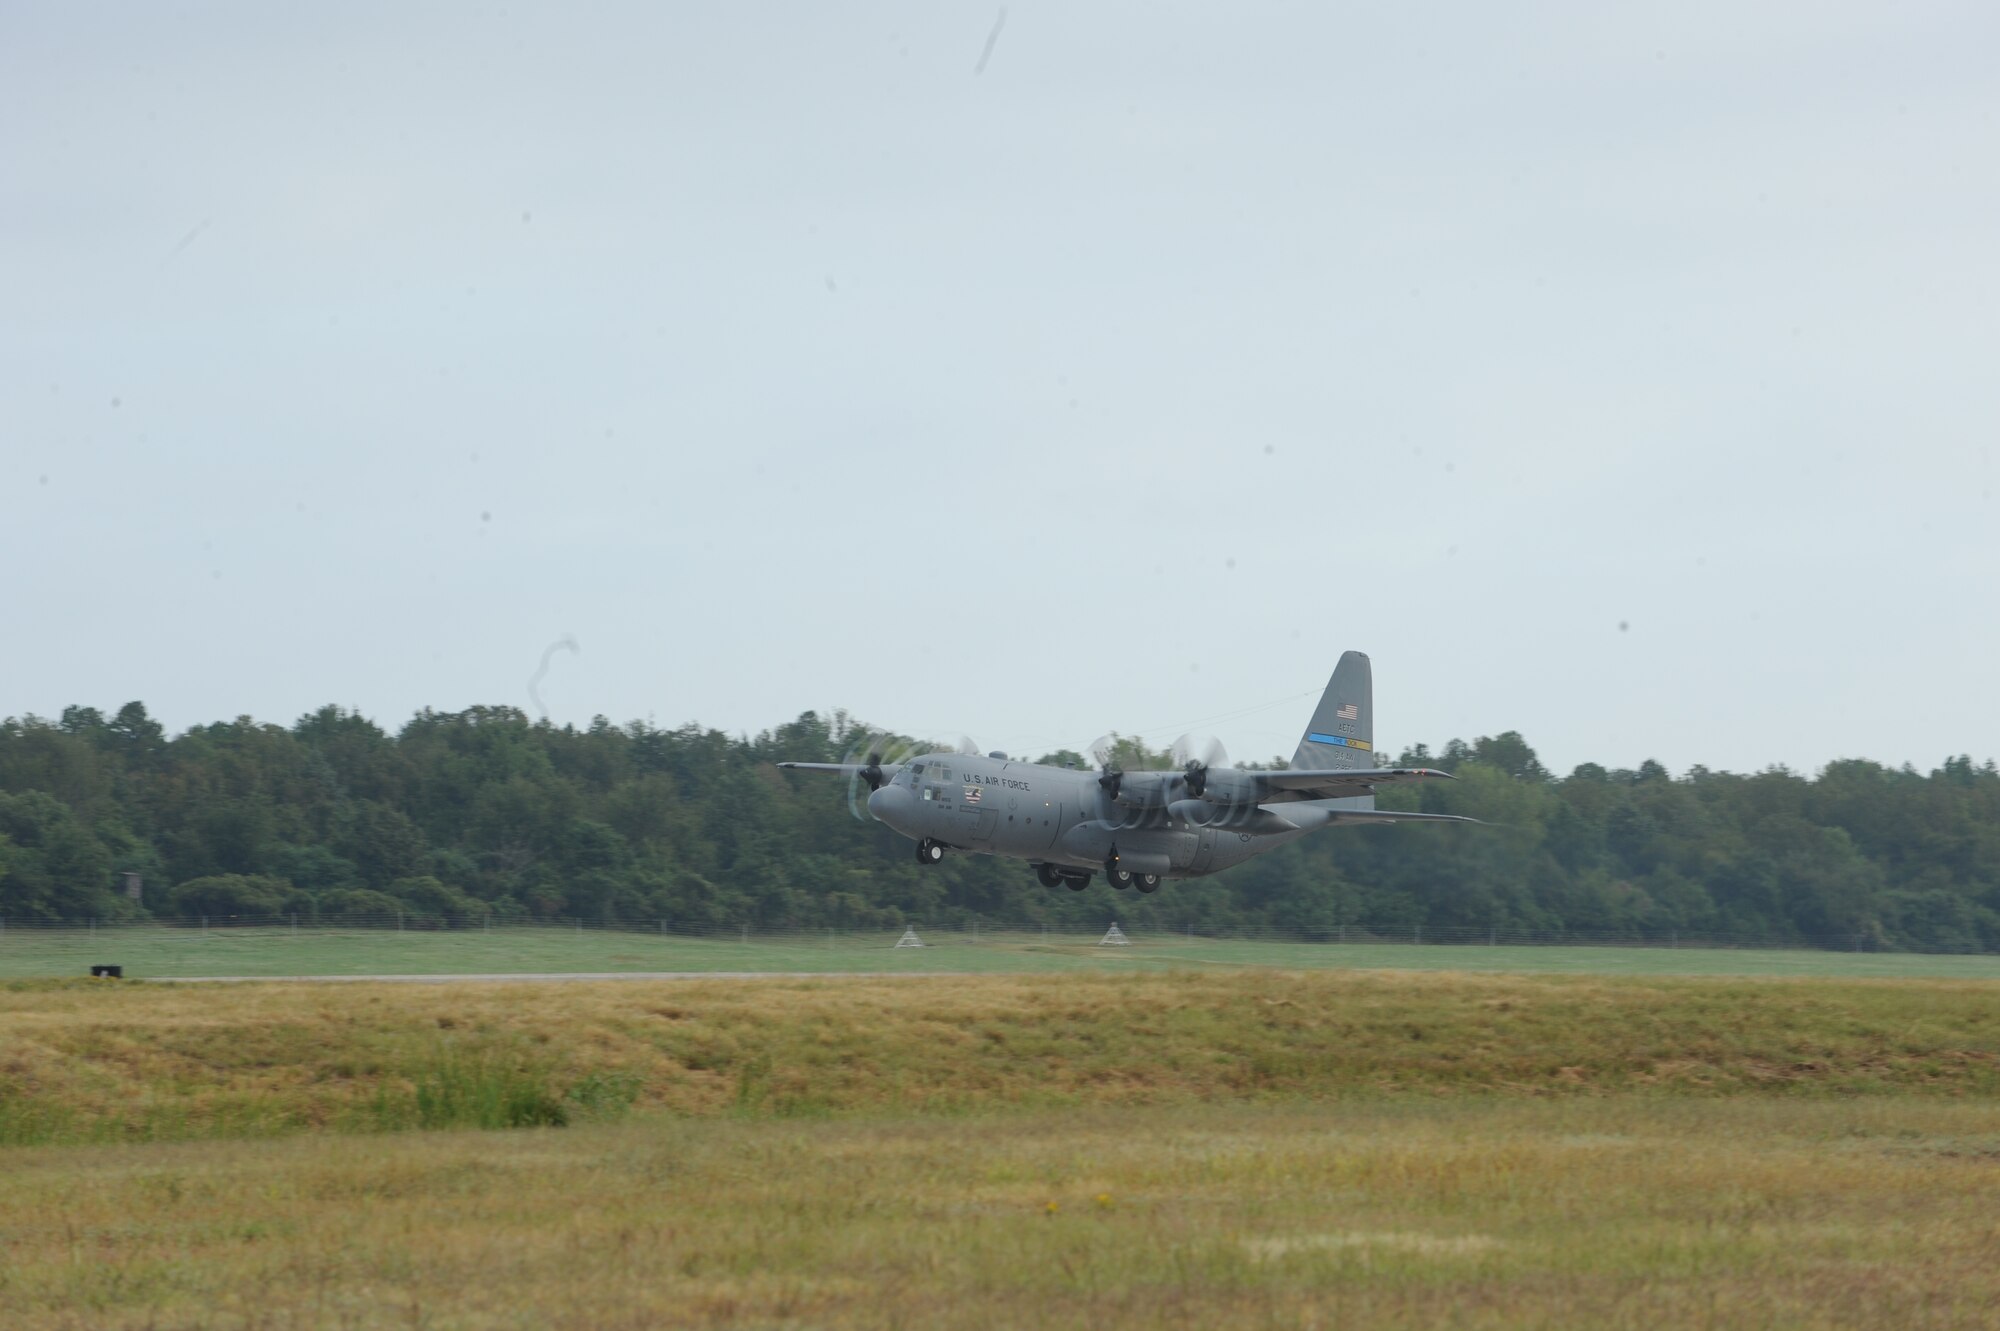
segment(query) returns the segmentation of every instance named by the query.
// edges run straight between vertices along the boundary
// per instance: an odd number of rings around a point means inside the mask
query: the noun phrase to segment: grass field
[[[1638,1097],[1266,1106],[1230,1104],[937,1117],[877,1114],[841,1121],[644,1120],[579,1129],[7,1151],[0,1200],[0,1295],[10,1328],[323,1328],[986,1327],[1929,1328],[1991,1328],[2000,1297],[1995,1187],[2000,1168],[2000,1114],[1991,1103],[1901,1099],[1695,1101]]]
[[[0,933],[0,979],[83,975],[92,964],[120,963],[131,977],[288,976],[616,972],[907,972],[1020,973],[1272,966],[1293,969],[1381,968],[1631,975],[1814,975],[1834,977],[2000,978],[2000,957],[1682,948],[1285,943],[1139,936],[1133,947],[1096,947],[1096,935],[986,934],[976,943],[959,934],[933,933],[924,949],[895,949],[896,933],[744,941],[537,928],[450,932],[371,930],[194,930],[141,927],[89,932],[16,929]]]
[[[827,1116],[893,1110],[959,1114],[1007,1106],[1050,1108],[1385,1095],[1824,1094],[2000,1095],[2000,986],[1989,983],[1531,976],[1381,971],[1280,972],[1260,968],[1100,975],[644,980],[557,984],[151,986],[88,981],[18,982],[0,989],[0,1143],[146,1140],[580,1121],[637,1108],[687,1116]]]
[[[176,986],[29,980],[0,985],[0,1319],[11,1328],[1066,1327],[1991,1327],[2000,1294],[2000,984],[1979,981],[1577,976],[1219,968],[1103,974],[615,982]]]

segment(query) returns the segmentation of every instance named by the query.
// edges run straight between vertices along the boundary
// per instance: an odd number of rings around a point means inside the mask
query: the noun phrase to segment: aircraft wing
[[[843,776],[852,776],[863,771],[867,765],[850,763],[822,763],[783,761],[775,764],[779,769],[830,773]],[[880,769],[886,778],[891,778],[902,770],[902,764],[883,764]]]
[[[1450,822],[1467,823],[1484,826],[1490,825],[1481,820],[1465,816],[1379,810],[1328,810],[1329,822],[1343,824],[1414,822],[1428,822],[1437,823]]]
[[[1274,771],[1252,773],[1261,789],[1273,792],[1286,792],[1297,799],[1326,799],[1368,795],[1380,786],[1436,779],[1452,779],[1448,773],[1432,769],[1343,769],[1311,770],[1283,769]]]

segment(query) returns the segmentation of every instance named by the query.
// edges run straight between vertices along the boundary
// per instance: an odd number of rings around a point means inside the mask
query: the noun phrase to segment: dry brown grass
[[[1206,972],[1139,975],[684,981],[575,984],[145,986],[79,982],[0,988],[0,1142],[166,1139],[443,1125],[580,1121],[634,1104],[683,1116],[970,1112],[1000,1106],[1128,1105],[1389,1095],[1828,1094],[1883,1092],[1989,1096],[2000,1088],[2000,985],[1970,982],[1653,979],[1378,972]]]
[[[19,1149],[7,1153],[0,1199],[0,1304],[10,1328],[311,1328],[992,1327],[1990,1327],[2000,1300],[2000,1113],[1991,1102],[1902,1097],[1673,1099],[1628,1095],[1506,1101],[1490,1096],[1311,1105],[1045,1109],[956,1118],[873,1114],[842,1121],[644,1120],[564,1130]]]
[[[2000,1303],[2000,986],[1972,983],[1765,981],[1262,972],[1111,977],[996,977],[455,986],[27,986],[0,990],[0,1140],[84,1143],[0,1147],[0,1327],[36,1328],[925,1326],[1986,1327]],[[382,1134],[421,1123],[556,1122],[565,1130]]]

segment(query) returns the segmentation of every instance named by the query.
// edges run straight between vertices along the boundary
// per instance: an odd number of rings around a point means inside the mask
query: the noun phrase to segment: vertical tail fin
[[[1374,767],[1371,662],[1366,654],[1350,650],[1341,657],[1291,761],[1292,768],[1319,770]],[[1364,797],[1372,808],[1372,796]]]

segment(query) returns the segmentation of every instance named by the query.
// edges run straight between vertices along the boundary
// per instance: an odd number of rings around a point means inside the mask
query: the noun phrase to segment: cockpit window
[[[925,770],[925,764],[920,762],[912,764],[910,769],[914,777],[921,777]]]
[[[953,780],[953,771],[949,766],[941,768],[940,779],[947,782]]]

